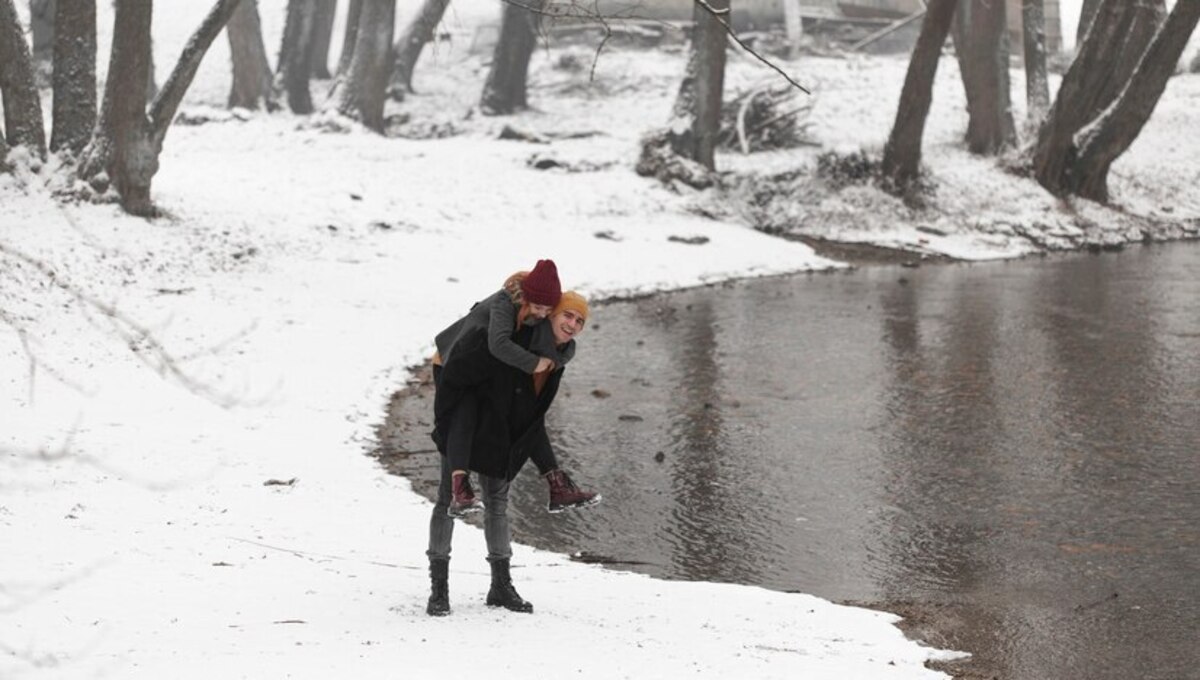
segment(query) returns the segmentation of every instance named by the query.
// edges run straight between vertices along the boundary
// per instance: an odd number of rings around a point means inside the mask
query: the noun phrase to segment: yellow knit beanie
[[[576,312],[586,322],[589,316],[589,307],[586,299],[581,295],[572,290],[563,292],[557,305],[555,306],[551,315],[555,315],[564,310],[570,310]]]

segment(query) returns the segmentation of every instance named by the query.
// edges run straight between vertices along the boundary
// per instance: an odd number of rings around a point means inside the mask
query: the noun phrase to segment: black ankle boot
[[[427,614],[431,616],[445,616],[450,614],[450,606],[448,594],[448,559],[430,559],[431,594],[427,606]]]
[[[510,563],[509,559],[490,561],[492,577],[491,586],[487,595],[486,602],[487,606],[502,606],[512,611],[524,613],[532,613],[534,605],[522,599],[513,586],[510,574]]]

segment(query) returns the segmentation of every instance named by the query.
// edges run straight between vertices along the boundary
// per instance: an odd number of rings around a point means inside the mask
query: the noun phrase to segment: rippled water
[[[564,465],[579,482],[603,492],[604,504],[582,512],[547,515],[544,486],[531,468],[518,480],[513,509],[517,539],[556,550],[594,554],[664,578],[728,581],[817,594],[834,600],[916,606],[932,617],[938,634],[973,651],[989,671],[1007,679],[1200,678],[1200,246],[1179,243],[1113,253],[912,269],[881,267],[733,284],[599,307],[548,421]],[[399,401],[390,415],[384,453],[428,449],[429,399]],[[436,453],[390,456],[427,496],[434,492]]]

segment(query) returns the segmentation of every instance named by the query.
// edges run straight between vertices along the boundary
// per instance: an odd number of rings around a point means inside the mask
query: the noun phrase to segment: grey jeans
[[[484,506],[484,534],[488,550],[487,561],[492,562],[511,558],[511,532],[507,512],[510,483],[503,479],[478,474],[479,494]],[[443,455],[441,459],[441,476],[437,499],[431,514],[427,555],[431,559],[449,559],[455,520],[446,514],[451,498],[451,469],[448,457]]]

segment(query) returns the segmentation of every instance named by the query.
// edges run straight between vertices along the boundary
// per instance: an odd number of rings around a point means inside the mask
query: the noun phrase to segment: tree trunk
[[[122,206],[131,214],[150,215],[153,211],[149,196],[150,181],[157,168],[157,154],[151,152],[151,138],[148,119],[145,114],[150,65],[152,0],[114,0],[114,29],[108,73],[98,126],[80,164],[80,176],[102,191],[110,185],[120,194]]]
[[[310,88],[311,57],[312,53],[311,47],[317,0],[289,0],[285,25],[276,73],[276,88],[285,92],[289,108],[296,114],[308,114],[314,111]]]
[[[0,0],[0,96],[3,100],[4,122],[7,143],[10,147],[25,146],[40,158],[45,158],[46,148],[43,118],[35,77],[33,60],[13,0]]]
[[[414,68],[425,45],[433,39],[435,30],[445,13],[450,0],[424,0],[419,11],[406,27],[394,47],[396,58],[388,93],[391,98],[397,101],[402,101],[407,93],[413,92],[411,83]]]
[[[698,3],[694,9],[693,55],[695,59],[694,82],[692,86],[694,94],[689,148],[682,154],[711,170],[715,170],[715,153],[719,132],[727,47],[728,41],[725,22],[730,15],[730,0],[709,0],[706,7]],[[714,12],[723,13],[718,16]]]
[[[1082,0],[1081,11],[1076,33],[1076,48],[1082,45],[1100,6],[1102,0]]]
[[[147,113],[145,104],[149,79],[151,39],[152,0],[115,0],[113,47],[99,124],[80,166],[80,175],[98,189],[103,189],[107,179],[120,196],[122,207],[133,215],[152,216],[155,212],[150,197],[151,181],[158,168],[158,159],[166,133],[207,49],[226,24],[240,0],[219,0],[187,43],[178,63]]]
[[[278,108],[273,87],[273,80],[262,34],[260,18],[257,7],[257,0],[241,0],[226,28],[231,51],[232,73],[232,83],[228,104],[230,108],[239,107],[249,109],[265,108],[270,112]]]
[[[357,39],[359,22],[361,15],[363,0],[349,0],[343,43],[336,74],[340,76],[345,74],[349,69],[352,59]]]
[[[32,38],[32,53],[38,85],[42,87],[50,83],[51,78],[55,39],[55,26],[56,0],[29,0],[30,18],[30,30]]]
[[[884,148],[881,179],[886,190],[901,194],[907,193],[919,176],[922,139],[927,116],[932,102],[932,88],[942,48],[951,29],[958,0],[929,0],[922,26],[911,57],[901,95],[894,124]]]
[[[1022,9],[1023,39],[1023,58],[1026,76],[1027,116],[1027,130],[1035,131],[1044,119],[1050,105],[1046,58],[1044,0],[1023,0]]]
[[[1008,65],[1009,55],[1005,3],[994,0],[960,0],[955,21],[955,46],[966,95],[969,118],[966,140],[968,148],[972,153],[990,155],[1015,144],[1016,138],[1011,109],[1011,97]]]
[[[1104,202],[1108,200],[1107,176],[1113,162],[1131,146],[1150,117],[1180,59],[1200,16],[1200,0],[1178,0],[1161,30],[1157,33],[1120,96],[1101,116],[1076,136],[1078,147],[1072,155],[1077,159],[1069,168],[1063,183],[1067,191],[1092,200]]]
[[[312,76],[319,79],[330,79],[332,75],[328,64],[332,33],[337,4],[337,0],[317,0],[311,47],[311,54]]]
[[[53,89],[51,150],[64,149],[77,156],[88,143],[96,123],[97,99],[96,65],[97,49],[96,0],[57,0],[54,22],[56,29],[53,60]]]
[[[383,115],[386,98],[386,90],[393,58],[391,50],[395,16],[395,0],[363,0],[355,50],[347,73],[336,81],[331,97],[338,101],[338,110],[341,114],[356,118],[369,128],[382,134],[384,121]]]
[[[481,99],[481,110],[486,115],[506,115],[527,107],[527,80],[529,63],[536,44],[537,33],[540,27],[540,12],[547,0],[529,0],[521,3],[505,3],[503,11],[499,38]]]
[[[1061,195],[1069,190],[1063,184],[1066,167],[1074,161],[1068,156],[1072,152],[1074,135],[1107,108],[1120,93],[1137,63],[1127,66],[1131,53],[1144,51],[1147,25],[1156,22],[1157,10],[1162,8],[1162,0],[1145,0],[1141,3],[1124,0],[1102,0],[1086,37],[1061,83],[1056,97],[1039,132],[1033,152],[1034,173],[1040,183],[1053,194]]]

